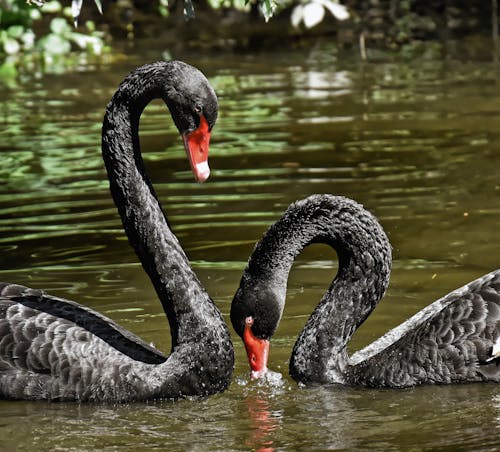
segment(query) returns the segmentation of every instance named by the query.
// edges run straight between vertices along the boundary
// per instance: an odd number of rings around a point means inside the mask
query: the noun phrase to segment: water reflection
[[[272,452],[278,449],[274,445],[274,438],[282,420],[280,413],[272,410],[270,401],[265,398],[261,395],[250,395],[245,398],[245,402],[248,411],[248,415],[250,422],[249,437],[245,443],[251,450],[255,450],[261,452]]]
[[[353,85],[353,72],[343,70],[329,72],[313,70],[304,68],[304,70],[292,72],[292,83],[296,87],[295,94],[300,97],[309,98],[317,102],[321,99],[327,98],[333,96],[342,96],[351,94],[351,88]]]

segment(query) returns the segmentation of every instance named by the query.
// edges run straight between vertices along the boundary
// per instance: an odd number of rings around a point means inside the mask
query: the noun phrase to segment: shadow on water
[[[357,334],[351,348],[360,348],[447,292],[499,266],[500,186],[499,77],[490,63],[458,60],[381,61],[363,64],[323,43],[310,50],[275,53],[213,55],[199,59],[192,54],[174,55],[202,68],[214,85],[220,100],[220,117],[213,134],[211,152],[212,178],[201,187],[193,182],[176,129],[170,122],[163,105],[157,101],[147,108],[141,123],[141,143],[149,170],[172,225],[203,283],[228,320],[230,303],[253,244],[290,203],[312,193],[333,193],[354,197],[379,217],[394,247],[394,265],[390,289],[384,301]],[[361,449],[390,450],[456,447],[489,451],[499,447],[500,402],[495,385],[425,387],[402,391],[382,391],[332,387],[300,389],[287,375],[288,361],[295,338],[336,271],[336,255],[329,248],[317,246],[300,256],[292,271],[284,317],[271,347],[270,367],[285,376],[282,388],[238,384],[238,379],[248,371],[240,339],[233,333],[237,356],[234,382],[228,392],[208,399],[115,406],[2,402],[0,432],[6,448],[79,450],[129,448],[184,450],[290,450]],[[135,66],[146,62],[140,53],[120,64],[69,76],[48,76],[18,90],[2,92],[0,140],[2,163],[0,170],[0,279],[30,285],[93,307],[167,352],[170,346],[168,324],[152,289],[124,235],[108,191],[99,148],[102,113],[119,80]],[[148,60],[157,59],[161,53],[148,49]]]

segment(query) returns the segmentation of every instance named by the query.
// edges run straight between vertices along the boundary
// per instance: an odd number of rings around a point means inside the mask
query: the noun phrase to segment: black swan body
[[[126,401],[208,395],[225,390],[231,381],[234,362],[233,349],[228,330],[219,311],[195,275],[177,239],[170,229],[143,165],[138,136],[139,119],[144,108],[154,98],[163,98],[183,139],[195,177],[200,183],[208,177],[209,171],[207,162],[210,133],[216,119],[218,107],[216,95],[201,72],[181,61],[152,63],[138,68],[126,77],[107,106],[102,133],[102,151],[110,182],[110,188],[129,239],[151,280],[169,320],[172,343],[171,355],[166,356],[104,316],[74,302],[48,295],[40,291],[13,284],[0,284],[0,397],[10,399],[32,399],[122,402]]]
[[[257,378],[266,372],[269,341],[277,327],[284,307],[288,275],[294,260],[304,247],[312,243],[326,243],[336,250],[339,263],[338,273],[304,327],[293,348],[289,370],[295,380],[304,384],[339,384],[375,387],[406,387],[422,384],[441,384],[500,380],[500,270],[494,271],[439,299],[367,347],[349,356],[347,346],[354,332],[369,315],[383,296],[388,285],[391,265],[391,247],[387,237],[376,218],[356,202],[346,198],[328,195],[314,195],[291,205],[285,213],[265,234],[256,246],[245,270],[231,306],[231,320],[237,333],[243,338],[253,376]]]

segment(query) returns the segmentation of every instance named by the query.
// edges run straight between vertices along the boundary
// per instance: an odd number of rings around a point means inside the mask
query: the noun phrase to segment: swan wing
[[[6,398],[31,398],[68,399],[91,398],[96,399],[117,398],[112,394],[98,394],[97,391],[108,391],[123,390],[119,386],[140,367],[144,367],[165,362],[167,358],[161,353],[101,314],[71,301],[51,296],[40,291],[13,284],[0,284],[0,395]]]
[[[368,346],[353,355],[350,360],[348,380],[371,386],[391,386],[402,387],[425,383],[443,383],[485,381],[500,381],[500,366],[496,354],[500,340],[500,270],[496,270],[452,292],[423,309],[408,320]]]

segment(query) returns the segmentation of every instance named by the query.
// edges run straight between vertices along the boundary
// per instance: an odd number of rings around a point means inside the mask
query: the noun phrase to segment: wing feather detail
[[[119,400],[117,394],[129,395],[142,388],[140,382],[134,385],[135,372],[143,369],[142,375],[150,375],[143,371],[157,364],[165,362],[167,358],[137,337],[123,329],[109,319],[76,303],[16,285],[0,285],[0,396],[4,398],[19,398],[61,400]]]
[[[494,344],[500,339],[500,269],[478,279],[436,301],[373,343],[353,355],[350,360],[349,377],[370,386],[391,386],[402,387],[425,383],[454,383],[480,381],[500,381],[500,369],[499,360],[492,355]]]

